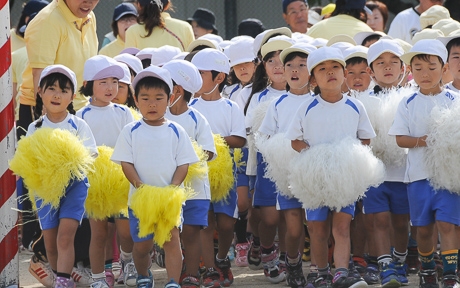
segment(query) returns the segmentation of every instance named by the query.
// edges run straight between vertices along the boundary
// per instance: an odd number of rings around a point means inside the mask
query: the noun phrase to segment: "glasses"
[[[299,10],[292,10],[287,13],[288,16],[295,16],[299,15],[303,13],[307,13],[308,8],[307,10],[307,8],[302,8]]]
[[[117,21],[119,22],[129,24],[127,23],[137,22],[137,17],[133,16],[129,17],[123,17]]]

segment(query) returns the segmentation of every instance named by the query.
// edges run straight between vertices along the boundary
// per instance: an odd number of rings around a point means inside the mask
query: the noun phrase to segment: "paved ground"
[[[235,277],[234,283],[231,287],[269,287],[273,288],[278,287],[286,287],[284,282],[277,284],[270,284],[265,279],[262,271],[254,271],[247,268],[241,268],[233,265],[232,270]],[[28,288],[37,287],[44,287],[28,272],[29,262],[31,255],[24,253],[20,253],[20,261],[19,265],[20,273],[20,287]],[[154,276],[156,287],[163,287],[167,281],[165,269],[160,268],[154,264],[152,267],[152,271]],[[409,286],[404,287],[418,287],[418,277],[415,275],[410,275],[409,282],[410,280]],[[307,273],[308,269],[308,263],[304,263],[304,272]],[[122,285],[118,285],[115,287],[125,287]],[[379,285],[375,285],[371,287],[379,287]]]

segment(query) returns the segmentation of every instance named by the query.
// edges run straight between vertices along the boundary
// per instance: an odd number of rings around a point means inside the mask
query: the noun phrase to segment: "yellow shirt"
[[[150,48],[157,48],[165,45],[169,45],[177,47],[183,51],[187,48],[190,43],[195,40],[191,25],[184,21],[172,18],[168,13],[163,12],[162,16],[164,20],[166,29],[162,29],[156,26],[149,37],[143,37],[147,34],[144,25],[138,24],[133,25],[126,31],[125,42],[125,48],[134,47],[139,49]],[[178,37],[174,36],[166,30],[168,30]]]
[[[337,35],[344,34],[353,37],[359,32],[373,32],[373,30],[365,23],[351,16],[341,14],[336,16],[323,20],[317,23],[308,29],[307,34],[308,35],[314,38],[323,38],[328,40]]]
[[[13,83],[17,83],[17,88],[19,91],[19,88],[22,82],[22,75],[26,67],[28,62],[26,46],[23,47],[16,50],[12,53],[12,81]],[[16,122],[18,120],[19,106],[20,105],[16,105],[15,110],[15,118]],[[18,91],[13,91],[13,95],[15,95],[16,99],[16,103],[19,103],[19,95]]]
[[[96,31],[96,20],[93,11],[85,18],[78,18],[71,12],[63,0],[55,0],[44,8],[37,15],[29,24],[26,31],[25,36],[27,51],[29,59],[29,63],[23,75],[23,82],[20,89],[20,103],[24,105],[35,105],[35,99],[32,72],[32,68],[44,68],[53,64],[61,64],[66,66],[73,70],[77,77],[78,88],[83,84],[83,70],[85,61],[91,57],[97,55],[98,43]],[[85,106],[88,102],[86,97],[78,93],[73,102],[75,111]]]
[[[112,58],[120,54],[120,52],[124,49],[125,45],[125,44],[119,36],[117,36],[117,39],[116,39],[100,49],[99,52],[100,55],[104,55]]]
[[[17,29],[13,28],[10,30],[11,46],[11,50],[12,52],[20,48],[25,47],[25,39],[16,34],[16,30]]]

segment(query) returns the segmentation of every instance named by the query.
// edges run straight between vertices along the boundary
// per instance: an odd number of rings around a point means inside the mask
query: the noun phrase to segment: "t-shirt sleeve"
[[[275,98],[271,103],[268,108],[265,116],[260,127],[258,132],[260,132],[267,135],[273,135],[276,133],[277,119],[277,115],[275,103],[278,98]],[[252,131],[255,132],[257,131]]]
[[[389,130],[388,134],[392,136],[403,135],[410,135],[409,122],[409,115],[408,111],[407,102],[408,98],[403,98],[399,104],[393,123]]]
[[[197,132],[196,139],[197,143],[203,148],[201,149],[214,153],[214,157],[218,156],[217,155],[216,149],[215,145],[211,128],[208,122],[205,118],[205,117],[200,114],[200,116],[198,122]]]
[[[231,130],[230,135],[235,136],[246,138],[245,118],[244,115],[243,110],[238,107],[238,105],[233,105],[231,110],[232,114],[232,119]]]
[[[377,137],[371,123],[366,110],[364,106],[361,102],[357,101],[356,101],[358,104],[360,113],[359,114],[359,118],[357,136],[360,139],[369,139]]]
[[[98,155],[97,144],[96,146],[96,141],[90,128],[87,123],[82,120],[80,123],[78,128],[77,135],[83,142],[84,146],[88,148],[89,149],[92,156],[96,157]]]
[[[305,112],[305,105],[301,105],[298,109],[294,115],[286,132],[285,133],[285,137],[290,140],[304,140],[303,138],[302,117]]]
[[[121,164],[121,162],[134,163],[134,158],[132,146],[132,138],[131,127],[129,126],[125,126],[121,132],[117,140],[111,159],[113,161],[116,163]]]
[[[175,125],[177,130],[179,134],[178,139],[178,143],[176,152],[176,160],[177,166],[180,166],[186,164],[191,164],[195,163],[199,161],[199,159],[195,152],[191,141],[190,138],[183,128],[178,125]]]
[[[40,21],[32,21],[30,25],[28,25],[25,36],[27,51],[30,67],[35,68],[44,68],[55,63],[56,56],[60,45],[60,42],[68,36],[66,35],[62,35],[63,31],[61,31],[60,26],[47,19],[36,19]]]

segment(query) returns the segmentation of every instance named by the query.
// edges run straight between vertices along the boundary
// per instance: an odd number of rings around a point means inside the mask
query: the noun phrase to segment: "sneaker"
[[[86,287],[90,285],[93,281],[91,276],[91,272],[89,268],[85,268],[82,261],[79,262],[77,262],[77,267],[73,267],[71,274],[71,276],[77,286],[84,286]]]
[[[53,287],[53,283],[55,279],[54,273],[52,271],[50,267],[48,262],[44,262],[39,260],[35,255],[33,255],[30,261],[28,270],[40,283],[46,287]]]
[[[429,269],[425,270],[421,269],[419,272],[419,276],[420,282],[419,287],[422,288],[437,288],[439,287],[438,283],[437,274],[436,270],[432,269]]]
[[[200,282],[196,277],[192,276],[186,276],[181,282],[181,287],[184,288],[191,288],[200,287]]]
[[[435,252],[434,255],[434,259],[436,266],[437,273],[438,277],[438,280],[442,280],[443,271],[444,273],[443,266],[443,262],[441,258],[437,252]]]
[[[95,280],[91,283],[89,287],[92,288],[110,288],[109,285],[105,279],[99,279]]]
[[[263,268],[261,257],[260,246],[255,246],[252,241],[251,243],[248,250],[248,255],[247,259],[249,268],[252,270],[258,270]]]
[[[116,282],[118,284],[124,284],[124,277],[125,273],[124,275],[125,262],[121,259],[120,260],[120,266],[121,266],[120,268],[119,275]]]
[[[379,273],[379,269],[377,265],[373,264],[368,264],[364,275],[363,278],[368,285],[372,285],[377,284],[380,282]]]
[[[406,259],[406,263],[408,267],[408,273],[416,274],[420,270],[421,264],[420,259],[419,261],[418,248],[416,247],[408,247],[408,253]]]
[[[392,262],[391,264],[390,262],[390,267],[395,270],[396,270],[398,279],[402,286],[407,286],[409,282],[407,276],[407,272],[408,268],[407,264],[402,264],[394,262]]]
[[[114,274],[120,272],[122,267],[121,260],[121,259],[118,261],[113,261],[112,264],[112,270]]]
[[[312,272],[308,273],[306,278],[307,284],[306,288],[312,288],[316,287],[314,285],[315,281],[318,277],[318,273],[316,272]]]
[[[126,286],[131,287],[135,287],[137,284],[138,274],[133,261],[131,259],[131,261],[125,264],[124,271],[123,270],[124,276],[124,282]]]
[[[231,262],[232,261],[233,261],[235,257],[235,249],[233,244],[232,244],[229,249],[228,254],[227,252],[227,256]]]
[[[72,278],[69,279],[61,277],[56,277],[55,284],[54,283],[54,288],[76,288],[75,283]]]
[[[182,287],[178,284],[172,279],[163,287],[166,288],[179,288]]]
[[[219,261],[215,260],[216,270],[219,272],[220,276],[220,285],[223,287],[229,287],[233,282],[233,273],[232,273],[230,260],[229,260],[227,256],[225,260]]]
[[[220,284],[220,273],[213,268],[212,267],[207,269],[202,278],[202,286],[208,288],[217,288],[221,287]]]
[[[149,277],[142,276],[138,276],[138,277],[136,280],[136,284],[137,288],[152,288],[154,287],[154,283],[153,276],[150,270],[149,271]]]
[[[280,271],[279,264],[279,258],[276,250],[274,249],[268,254],[262,254],[261,257],[262,262],[264,270],[265,277],[267,278],[269,282],[276,284],[279,283],[285,279],[285,273]]]
[[[353,263],[355,268],[361,276],[364,276],[368,264],[367,264],[366,260],[362,257],[357,256],[353,256]]]
[[[387,288],[399,287],[401,286],[401,282],[399,280],[397,272],[394,268],[394,266],[391,266],[391,263],[386,265],[382,265],[380,268],[381,273],[380,271],[381,286]]]
[[[296,288],[299,287],[304,287],[308,284],[303,274],[302,265],[302,259],[300,258],[298,262],[298,263],[293,266],[291,266],[287,260],[286,262],[287,274],[286,278],[286,282],[287,286]]]
[[[314,287],[317,288],[332,288],[332,282],[333,276],[329,273],[326,275],[318,276],[315,281],[314,283]]]
[[[235,245],[236,254],[235,263],[235,265],[238,267],[247,267],[248,265],[248,259],[247,259],[249,247],[249,243],[239,243]]]
[[[442,282],[442,288],[460,288],[459,279],[456,274],[447,274],[443,276],[442,279],[441,284]]]
[[[286,254],[285,252],[281,252],[279,258],[279,267],[280,273],[283,272],[287,275],[286,260],[285,262],[286,258]]]
[[[351,275],[347,276],[340,275],[340,274],[336,275],[332,281],[332,287],[335,288],[355,288],[368,287],[368,284],[360,277],[358,278]]]
[[[302,255],[302,261],[307,262],[311,260],[310,249],[310,238],[306,236],[304,242],[304,247]]]
[[[106,281],[108,284],[110,288],[114,288],[113,287],[115,283],[115,278],[113,274],[112,270],[106,269],[105,271]]]

